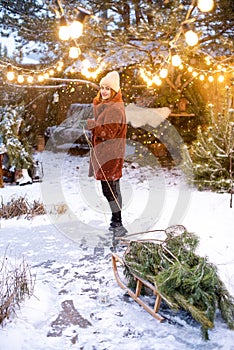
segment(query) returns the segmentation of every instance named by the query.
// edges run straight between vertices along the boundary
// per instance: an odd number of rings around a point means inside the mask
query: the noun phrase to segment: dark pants
[[[105,196],[109,204],[111,209],[112,215],[111,221],[115,223],[121,223],[122,221],[121,215],[122,203],[122,196],[120,190],[120,185],[119,180],[114,180],[116,181],[101,181],[103,195]]]

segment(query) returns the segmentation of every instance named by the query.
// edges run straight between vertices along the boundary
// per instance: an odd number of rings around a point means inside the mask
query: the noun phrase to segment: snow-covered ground
[[[25,186],[6,185],[0,192],[5,203],[13,197],[26,196],[29,201],[40,200],[46,206],[48,214],[28,220],[24,218],[0,221],[0,250],[2,258],[5,252],[9,258],[15,261],[23,257],[30,264],[32,273],[36,275],[34,295],[23,303],[15,316],[0,329],[0,350],[53,350],[57,349],[114,350],[120,349],[143,350],[188,350],[192,349],[217,350],[234,350],[234,331],[229,330],[218,312],[214,329],[209,332],[210,340],[206,342],[202,340],[199,325],[184,312],[174,313],[163,304],[161,311],[171,322],[160,323],[124,293],[116,283],[111,263],[111,237],[107,229],[110,217],[108,206],[101,193],[100,184],[87,176],[88,170],[88,157],[70,156],[63,152],[55,153],[46,151],[41,154],[45,173],[43,182]],[[221,278],[232,295],[234,295],[234,241],[233,230],[234,208],[230,208],[230,195],[199,191],[187,185],[180,171],[176,168],[168,170],[155,163],[152,168],[149,159],[145,167],[139,167],[137,163],[127,162],[121,182],[124,202],[123,221],[130,234],[165,228],[171,225],[182,224],[190,231],[196,233],[200,238],[199,254],[208,256],[210,261],[216,264]],[[144,234],[147,237],[156,236],[156,232]],[[104,305],[101,301],[104,293],[107,301]],[[124,251],[124,247],[117,250],[121,256]]]

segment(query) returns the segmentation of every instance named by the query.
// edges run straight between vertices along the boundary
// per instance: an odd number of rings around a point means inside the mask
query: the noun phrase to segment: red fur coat
[[[119,179],[122,175],[122,170],[123,166],[126,142],[126,134],[127,130],[126,117],[121,91],[120,90],[111,101],[103,101],[99,104],[95,98],[93,102],[94,116],[94,124],[92,128],[92,141],[93,149],[91,150],[89,176],[93,176],[94,175],[97,180],[106,180],[111,181]]]

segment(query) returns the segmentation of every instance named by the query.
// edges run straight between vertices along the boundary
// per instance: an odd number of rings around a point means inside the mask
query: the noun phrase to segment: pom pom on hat
[[[118,92],[120,89],[120,80],[119,73],[116,71],[112,71],[108,73],[107,74],[107,75],[101,79],[100,83],[100,87],[101,85],[105,85],[111,88],[116,92]]]

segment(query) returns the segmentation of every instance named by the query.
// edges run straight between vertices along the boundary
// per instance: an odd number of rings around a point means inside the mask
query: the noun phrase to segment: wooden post
[[[2,165],[2,160],[3,156],[4,155],[0,154],[0,188],[4,188],[3,176]]]

